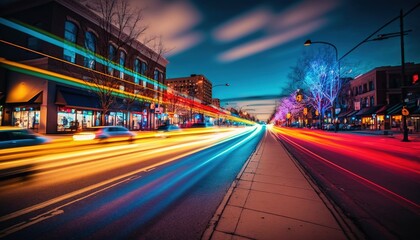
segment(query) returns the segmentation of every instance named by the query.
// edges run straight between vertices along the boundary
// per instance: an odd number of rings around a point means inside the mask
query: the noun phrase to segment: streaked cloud
[[[324,0],[312,1],[308,0],[297,4],[293,6],[278,14],[274,18],[270,27],[280,29],[290,28],[295,26],[312,20],[320,17],[324,15],[330,11],[335,9],[339,4],[339,0]]]
[[[250,34],[260,29],[265,26],[269,22],[272,17],[272,14],[269,8],[264,7],[260,7],[253,10],[232,20],[229,21],[221,26],[217,27],[213,32],[213,36],[216,40],[224,42],[232,41]]]
[[[329,22],[324,18],[325,14],[335,9],[341,0],[321,0],[317,1],[309,0],[305,0],[291,6],[287,9],[279,13],[275,13],[269,9],[260,7],[220,26],[214,32],[214,38],[220,41],[227,41],[236,40],[249,34],[258,31],[265,32],[265,36],[258,39],[254,39],[219,54],[218,60],[222,62],[229,62],[250,56],[296,39],[315,31],[319,29]]]
[[[183,34],[178,37],[174,37],[165,42],[165,46],[168,50],[166,56],[172,56],[184,51],[196,45],[201,42],[204,38],[203,34],[202,34],[198,32],[191,32],[193,33]]]
[[[144,37],[155,36],[162,36],[164,47],[169,51],[165,56],[170,56],[186,50],[200,43],[204,38],[204,34],[200,32],[193,30],[203,19],[202,14],[190,2],[185,0],[181,1],[175,1],[171,2],[159,0],[146,0],[140,1],[134,0],[130,0],[134,8],[135,7],[143,8],[147,7],[147,11],[145,11],[145,21],[149,27]]]
[[[250,42],[244,44],[227,51],[219,55],[218,59],[223,62],[230,62],[270,49],[274,47],[292,40],[303,36],[318,29],[325,24],[326,20],[324,19],[318,19],[318,20],[302,25],[278,34],[272,35]]]

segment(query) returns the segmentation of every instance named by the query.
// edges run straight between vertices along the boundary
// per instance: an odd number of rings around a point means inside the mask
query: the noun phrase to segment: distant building
[[[204,75],[198,74],[192,74],[188,77],[171,78],[165,80],[165,84],[169,87],[181,93],[186,94],[193,98],[199,99],[203,104],[212,104],[212,84]]]
[[[213,98],[212,100],[212,104],[217,107],[220,108],[220,99],[218,98]]]

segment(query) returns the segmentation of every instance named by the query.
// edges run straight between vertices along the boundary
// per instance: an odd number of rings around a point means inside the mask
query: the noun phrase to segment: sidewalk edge
[[[210,240],[212,237],[218,222],[231,197],[233,192],[236,187],[239,180],[247,167],[249,163],[254,157],[257,152],[258,152],[262,145],[264,140],[263,136],[261,140],[255,149],[244,164],[229,188],[223,199],[219,205],[211,220],[210,220],[206,229],[202,235],[201,240]]]

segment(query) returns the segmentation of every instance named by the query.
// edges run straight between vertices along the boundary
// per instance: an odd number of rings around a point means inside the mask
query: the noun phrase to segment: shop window
[[[29,108],[15,108],[12,115],[13,117],[12,121],[14,126],[17,126],[23,128],[29,129],[33,129],[37,130],[39,125],[40,117],[40,113],[39,109]]]
[[[63,51],[63,56],[64,60],[74,63],[75,63],[76,59],[76,54],[74,50],[73,52],[73,48],[75,48],[76,44],[78,28],[77,28],[76,24],[70,21],[66,21],[65,23],[64,30],[64,39],[67,41]]]

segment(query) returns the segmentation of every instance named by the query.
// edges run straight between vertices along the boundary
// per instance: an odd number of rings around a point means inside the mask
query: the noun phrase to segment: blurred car
[[[162,125],[158,127],[157,131],[160,132],[165,132],[180,131],[181,129],[178,125],[170,124],[168,125]]]
[[[170,124],[168,125],[162,125],[158,127],[156,137],[167,137],[167,133],[170,132],[176,132],[181,131],[181,129],[178,125]]]
[[[49,139],[40,135],[37,134],[28,129],[24,129],[17,127],[0,127],[0,149],[17,147],[37,145],[49,142]]]
[[[77,141],[86,140],[91,140],[96,139],[102,142],[111,139],[115,139],[119,138],[122,139],[126,138],[126,140],[132,141],[136,138],[134,137],[137,135],[130,131],[126,128],[121,126],[99,126],[97,127],[87,128],[73,135],[73,140]]]
[[[193,128],[202,128],[209,127],[213,127],[213,125],[209,123],[199,122],[201,123],[194,123],[190,126]]]

